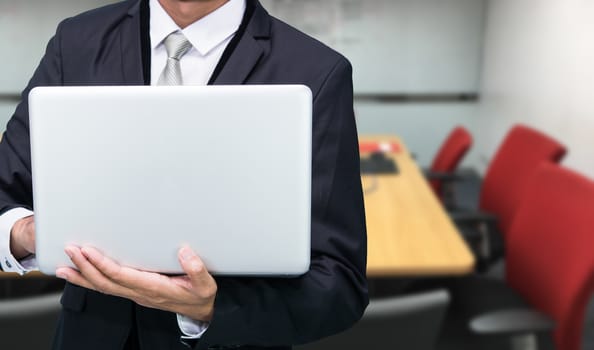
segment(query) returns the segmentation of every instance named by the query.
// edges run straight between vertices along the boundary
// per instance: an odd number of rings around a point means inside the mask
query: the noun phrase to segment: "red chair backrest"
[[[572,171],[550,162],[541,165],[533,175],[524,193],[525,197],[519,207],[506,243],[506,277],[509,285],[521,294],[533,306],[553,318],[557,325],[553,335],[557,349],[570,350],[579,350],[582,337],[582,326],[589,299],[594,291],[594,182]]]
[[[485,175],[480,196],[480,208],[484,211],[495,214],[498,219],[498,228],[505,237],[511,224],[519,202],[523,195],[523,191],[537,168],[542,162],[559,162],[566,153],[566,148],[554,139],[534,129],[521,125],[515,125],[506,137],[493,158]]]
[[[464,127],[458,126],[452,130],[446,139],[442,144],[438,152],[434,158],[430,169],[432,172],[451,173],[455,171],[458,165],[471,146],[473,141],[472,136]],[[431,180],[430,184],[436,194],[440,197],[442,184],[440,180]]]

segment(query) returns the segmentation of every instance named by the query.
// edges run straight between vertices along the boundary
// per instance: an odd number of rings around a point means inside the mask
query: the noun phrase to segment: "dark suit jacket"
[[[366,238],[364,212],[359,171],[359,159],[352,96],[351,66],[343,56],[271,16],[255,1],[248,0],[250,9],[242,28],[218,68],[213,84],[305,84],[311,88],[313,95],[312,256],[310,271],[301,277],[292,279],[216,277],[218,289],[213,320],[196,347],[249,345],[256,347],[288,346],[311,341],[345,329],[359,319],[368,301],[365,273],[366,263]],[[141,23],[141,5],[138,0],[130,0],[91,11],[63,21],[48,45],[46,53],[30,82],[0,144],[0,212],[19,206],[32,207],[27,95],[34,86],[62,85],[141,85],[147,82],[147,57],[143,55],[143,44],[147,42],[146,21]],[[174,314],[139,306],[127,300],[101,294],[72,285],[67,285],[62,299],[63,309],[54,345],[55,349],[120,349],[132,325],[136,323],[142,349],[179,349],[179,331]]]

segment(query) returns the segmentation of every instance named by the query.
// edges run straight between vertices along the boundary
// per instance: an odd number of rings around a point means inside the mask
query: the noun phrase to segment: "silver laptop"
[[[31,91],[29,100],[33,183],[37,257],[42,272],[53,275],[57,266],[73,266],[64,252],[65,245],[93,246],[121,264],[149,271],[168,273],[183,273],[177,258],[178,248],[187,243],[201,256],[211,273],[225,275],[298,275],[308,271],[310,258],[311,198],[311,132],[312,94],[307,87],[299,85],[270,85],[266,86],[137,87],[40,87]]]

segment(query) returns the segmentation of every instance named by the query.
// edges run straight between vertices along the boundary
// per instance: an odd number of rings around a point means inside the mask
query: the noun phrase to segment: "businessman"
[[[174,277],[140,271],[120,266],[90,247],[65,247],[66,252],[79,270],[60,268],[55,273],[67,281],[62,300],[63,308],[53,344],[53,349],[146,349],[269,348],[284,349],[321,338],[348,328],[359,319],[367,304],[365,220],[360,179],[356,128],[353,113],[351,66],[344,57],[269,15],[257,0],[129,0],[91,11],[63,21],[59,26],[8,125],[0,146],[0,263],[3,270],[25,273],[35,267],[35,234],[31,177],[27,96],[34,86],[103,85],[305,84],[313,91],[312,200],[312,249],[310,270],[302,276],[291,279],[212,277],[204,267],[199,257],[187,246],[179,251],[179,260],[186,276]]]

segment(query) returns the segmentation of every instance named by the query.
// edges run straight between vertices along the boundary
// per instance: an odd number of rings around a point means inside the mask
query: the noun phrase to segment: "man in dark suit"
[[[352,96],[351,66],[344,57],[269,15],[256,0],[247,0],[239,27],[235,33],[227,38],[210,76],[208,84],[305,84],[313,91],[312,246],[310,271],[300,277],[291,279],[213,277],[204,268],[199,257],[186,247],[180,250],[180,263],[187,275],[182,277],[173,277],[123,268],[91,248],[67,247],[66,251],[80,270],[58,269],[57,274],[68,281],[62,300],[63,307],[54,344],[54,349],[177,349],[189,346],[201,349],[212,347],[287,348],[294,344],[306,343],[346,329],[359,319],[367,303],[365,221],[359,170],[359,159]],[[22,96],[22,100],[10,121],[0,147],[0,220],[13,218],[5,236],[9,244],[0,261],[2,269],[26,272],[35,253],[33,216],[22,213],[32,209],[32,201],[27,96],[32,87],[59,85],[143,85],[156,81],[151,69],[151,36],[153,19],[148,1],[129,0],[85,13],[62,22],[48,45],[45,55]],[[160,5],[181,29],[215,13],[226,4],[228,0],[159,0]],[[195,322],[203,330],[196,336],[181,329],[180,316]]]

